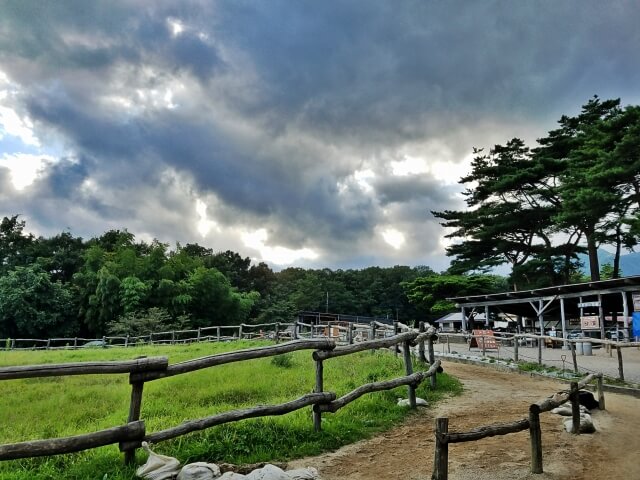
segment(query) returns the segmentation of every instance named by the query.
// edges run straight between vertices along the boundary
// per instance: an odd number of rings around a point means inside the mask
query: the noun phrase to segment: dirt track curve
[[[291,462],[290,467],[312,466],[318,469],[323,480],[399,479],[412,480],[431,479],[434,445],[434,420],[436,416],[449,416],[449,431],[465,431],[487,424],[511,421],[526,417],[530,404],[566,387],[556,381],[497,371],[489,368],[444,361],[444,369],[464,382],[464,393],[460,396],[443,401],[434,408],[421,409],[401,425],[377,437],[345,447],[335,452]],[[449,480],[506,480],[533,479],[576,480],[602,478],[613,480],[640,479],[640,463],[637,456],[640,451],[640,399],[616,394],[605,393],[606,411],[592,411],[594,423],[598,431],[591,435],[574,435],[564,432],[560,417],[550,413],[541,414],[544,474],[536,475],[530,474],[530,451],[528,431],[485,439],[475,442],[452,444],[449,449]]]

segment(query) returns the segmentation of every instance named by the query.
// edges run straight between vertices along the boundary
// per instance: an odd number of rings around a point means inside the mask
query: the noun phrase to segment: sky
[[[427,265],[439,272],[447,267],[445,231],[430,211],[465,208],[459,178],[469,172],[473,147],[488,148],[519,136],[530,146],[554,127],[562,114],[574,114],[593,96],[621,99],[623,105],[640,104],[640,2],[586,0],[506,1],[409,0],[405,1],[242,1],[82,0],[76,1],[6,0],[0,3],[0,217],[20,214],[30,232],[47,237],[66,231],[87,239],[111,229],[127,229],[139,240],[201,244],[216,251],[232,250],[277,269],[288,267],[347,269],[371,266]]]

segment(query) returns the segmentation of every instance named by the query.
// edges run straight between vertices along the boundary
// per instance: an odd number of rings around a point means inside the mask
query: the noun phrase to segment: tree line
[[[374,267],[343,270],[288,268],[275,272],[266,263],[253,264],[250,259],[232,251],[217,252],[197,244],[177,245],[173,248],[157,240],[150,242],[136,241],[135,236],[126,230],[111,230],[86,241],[66,231],[51,237],[35,237],[25,231],[25,222],[16,215],[3,218],[0,224],[0,338],[43,338],[75,336],[98,337],[104,335],[143,335],[154,331],[245,323],[290,322],[303,310],[366,316],[386,317],[406,323],[437,317],[452,307],[444,298],[461,294],[476,294],[504,290],[506,282],[504,278],[484,275],[457,275],[439,274],[425,266]]]
[[[580,275],[579,253],[587,253],[591,280],[601,280],[597,252],[599,246],[608,245],[615,251],[615,259],[610,272],[612,279],[620,276],[619,261],[622,249],[632,250],[640,238],[640,106],[621,107],[619,99],[602,100],[596,96],[583,105],[578,116],[561,116],[558,128],[551,131],[531,149],[522,139],[514,138],[489,150],[475,149],[471,172],[458,182],[465,186],[466,210],[431,212],[451,231],[447,236],[457,241],[446,250],[454,258],[449,272],[456,273],[490,271],[497,266],[507,264],[511,267],[510,284],[515,290],[570,283]]]

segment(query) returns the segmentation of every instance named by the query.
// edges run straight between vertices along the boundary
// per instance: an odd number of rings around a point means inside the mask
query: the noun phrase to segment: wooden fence
[[[489,348],[490,340],[496,342],[498,348],[505,346],[513,348],[515,362],[520,361],[519,347],[523,344],[530,344],[537,347],[537,364],[543,365],[543,347],[548,346],[554,347],[566,345],[571,354],[573,369],[575,373],[579,373],[576,349],[577,344],[603,345],[612,353],[616,349],[618,364],[618,379],[624,382],[624,365],[622,352],[624,348],[640,347],[640,342],[620,342],[586,337],[573,339],[566,339],[559,337],[530,334],[518,334],[495,332],[491,335],[483,334],[476,335],[472,334],[438,332],[439,341],[446,342],[448,352],[450,353],[452,340],[467,343],[476,340],[478,350],[485,356]]]
[[[127,423],[121,426],[77,436],[0,445],[0,460],[4,460],[69,453],[111,444],[118,443],[127,463],[133,462],[136,448],[140,448],[142,440],[155,443],[221,424],[256,417],[285,414],[308,406],[313,406],[313,421],[316,432],[321,429],[321,416],[323,412],[334,412],[367,393],[406,385],[411,407],[416,405],[415,388],[428,377],[434,379],[441,363],[430,356],[431,364],[429,370],[413,373],[410,352],[412,345],[430,343],[429,351],[433,350],[434,328],[423,332],[406,332],[386,338],[379,338],[360,343],[337,346],[334,340],[327,338],[300,339],[274,345],[235,351],[198,358],[169,365],[167,357],[153,357],[124,361],[70,363],[6,367],[0,368],[0,380],[73,375],[128,373],[131,386],[131,398]],[[230,363],[268,357],[305,349],[312,349],[316,368],[314,392],[280,405],[260,406],[226,412],[199,419],[186,421],[177,426],[150,433],[146,432],[144,422],[140,417],[145,383],[163,378]],[[338,399],[333,392],[324,391],[323,372],[323,362],[331,358],[361,351],[392,347],[402,345],[406,375],[395,379],[364,384]]]
[[[454,433],[448,431],[448,418],[442,417],[436,419],[435,435],[434,467],[432,480],[448,480],[448,445],[454,443],[474,441],[493,436],[519,432],[528,429],[530,433],[531,455],[531,472],[535,474],[543,474],[542,453],[542,437],[539,417],[541,413],[549,411],[570,400],[572,407],[572,433],[579,434],[580,420],[579,397],[578,399],[579,390],[595,379],[597,380],[597,390],[599,401],[599,409],[605,409],[605,403],[602,385],[602,374],[590,374],[579,382],[571,382],[569,390],[561,391],[550,397],[533,404],[529,408],[528,417],[509,423],[502,423],[483,426],[467,432]]]
[[[320,324],[307,324],[302,322],[288,323],[274,323],[227,325],[203,327],[196,329],[178,330],[155,332],[139,336],[104,336],[99,338],[65,337],[44,339],[22,338],[0,338],[0,350],[39,350],[76,349],[88,346],[131,347],[140,345],[181,344],[202,342],[229,341],[243,339],[258,339],[262,338],[280,340],[289,339],[327,337],[332,338],[339,343],[351,343],[393,335],[398,329],[391,325],[375,321],[368,324],[351,323],[346,326],[344,322],[331,322]]]

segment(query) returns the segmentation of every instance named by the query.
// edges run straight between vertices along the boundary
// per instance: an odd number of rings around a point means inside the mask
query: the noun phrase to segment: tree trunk
[[[585,233],[587,240],[587,245],[589,260],[591,281],[600,281],[600,271],[599,262],[597,254],[597,245],[594,236],[594,232]]]
[[[619,223],[616,227],[616,248],[615,252],[613,268],[612,277],[613,279],[620,278],[620,267],[621,245],[622,242],[621,227]]]

